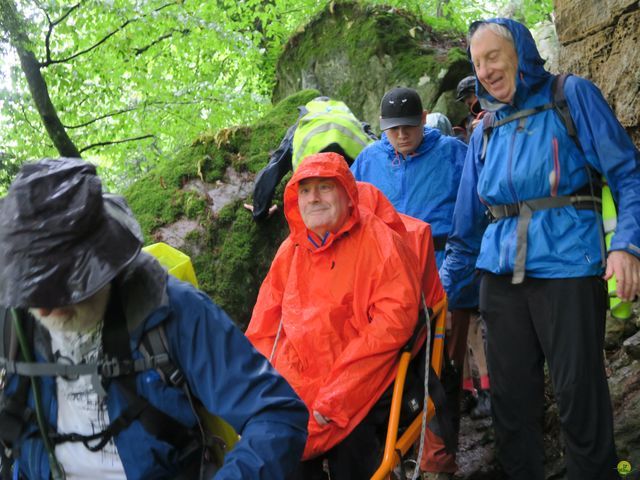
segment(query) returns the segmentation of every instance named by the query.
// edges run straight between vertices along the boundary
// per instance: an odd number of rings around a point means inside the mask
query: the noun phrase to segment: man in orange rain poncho
[[[378,428],[386,423],[389,402],[378,401],[394,378],[400,351],[412,335],[417,321],[420,291],[416,256],[402,238],[368,208],[359,206],[358,186],[344,159],[336,153],[321,153],[305,158],[284,190],[284,209],[291,233],[279,249],[261,289],[246,334],[257,349],[267,357],[303,399],[310,411],[309,436],[298,478],[313,479],[322,469],[323,457],[327,459],[332,480],[368,479],[377,468],[379,451]]]

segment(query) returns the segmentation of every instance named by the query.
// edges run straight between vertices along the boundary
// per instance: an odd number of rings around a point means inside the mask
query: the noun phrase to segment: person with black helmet
[[[195,409],[196,404],[228,421],[241,437],[219,466],[215,479],[240,478],[283,479],[296,467],[306,442],[307,408],[286,382],[252,346],[221,309],[195,288],[170,276],[153,257],[141,251],[141,230],[123,198],[104,193],[94,166],[80,159],[47,159],[23,165],[0,205],[0,335],[0,434],[4,473],[13,468],[13,478],[40,480],[71,478],[138,479],[159,478],[209,478],[214,474],[208,450],[215,439],[205,433]],[[156,340],[164,344],[164,354],[149,356]],[[168,364],[177,366],[168,379],[162,373]]]
[[[458,84],[456,90],[456,100],[465,104],[469,110],[469,114],[465,118],[460,127],[456,127],[457,131],[462,129],[460,138],[468,144],[473,130],[480,120],[482,116],[483,111],[477,98],[475,89],[476,81],[474,74],[462,79]]]

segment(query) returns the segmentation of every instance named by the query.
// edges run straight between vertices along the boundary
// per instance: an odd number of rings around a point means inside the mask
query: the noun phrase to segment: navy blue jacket
[[[125,314],[130,330],[130,345],[134,358],[140,358],[139,343],[144,332],[163,322],[169,345],[169,354],[184,374],[193,395],[200,400],[207,410],[225,419],[241,435],[241,439],[227,456],[215,479],[264,479],[283,480],[297,466],[306,441],[308,416],[306,407],[286,382],[252,346],[221,309],[211,302],[207,296],[190,285],[168,276],[151,256],[141,253],[137,261],[116,279],[123,301]],[[115,437],[115,443],[128,479],[173,478],[178,473],[175,447],[152,437],[137,420]],[[183,390],[166,385],[156,370],[148,370],[137,374],[136,384],[138,393],[159,409],[190,428],[197,422]],[[19,446],[21,453],[16,466],[23,478],[49,480],[49,463],[39,434],[29,436],[27,431],[21,438]],[[54,377],[42,377],[42,404],[48,422],[55,427],[57,419],[56,385]],[[117,418],[127,404],[114,381],[107,389],[107,409],[111,420]],[[7,393],[15,389],[17,377],[12,377]],[[30,393],[29,402],[33,407],[33,399]]]

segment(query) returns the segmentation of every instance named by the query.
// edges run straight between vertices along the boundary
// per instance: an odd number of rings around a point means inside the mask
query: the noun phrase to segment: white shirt
[[[58,421],[57,426],[59,433],[77,433],[88,435],[103,431],[109,424],[109,417],[105,402],[100,400],[91,383],[91,375],[83,375],[76,379],[57,378]],[[56,446],[55,454],[66,475],[66,480],[85,479],[126,480],[125,472],[114,441],[111,439],[104,448],[96,452],[89,451],[82,442],[66,442]],[[52,349],[59,362],[76,363],[96,363],[101,347],[101,324],[95,332],[82,334],[75,332],[50,331],[52,342]]]

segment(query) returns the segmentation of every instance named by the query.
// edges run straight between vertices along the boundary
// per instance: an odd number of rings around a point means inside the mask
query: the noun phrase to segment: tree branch
[[[190,33],[190,29],[186,29],[180,30],[173,29],[168,33],[164,34],[144,47],[136,48],[134,50],[135,55],[137,56],[145,52],[149,49],[155,45],[168,38],[172,37],[174,33],[182,33],[184,36]]]
[[[46,62],[51,62],[50,38],[52,34],[54,27],[58,25],[68,17],[71,12],[80,6],[81,2],[78,2],[77,4],[71,7],[57,20],[52,22],[47,11],[43,9],[43,11],[47,19],[49,25],[45,40]]]
[[[123,143],[134,141],[142,140],[148,138],[154,138],[155,136],[151,134],[147,134],[142,136],[129,138],[120,140],[112,141],[100,142],[88,145],[81,149],[80,154],[90,149],[95,148],[101,146],[105,146]]]
[[[47,67],[56,64],[64,63],[74,59],[95,49],[104,43],[115,34],[121,31],[129,25],[147,16],[147,13],[134,18],[127,20],[114,30],[106,35],[95,44],[68,57],[56,60],[52,60],[48,58],[45,62],[40,63],[40,67]],[[175,2],[170,2],[172,3],[165,4],[152,11],[157,12],[163,9],[178,4]]]
[[[83,123],[75,125],[63,125],[67,129],[73,129],[82,128],[92,124],[103,119],[119,115],[133,111],[139,108],[139,106],[135,106],[137,107],[132,107],[112,112],[105,114]]]

